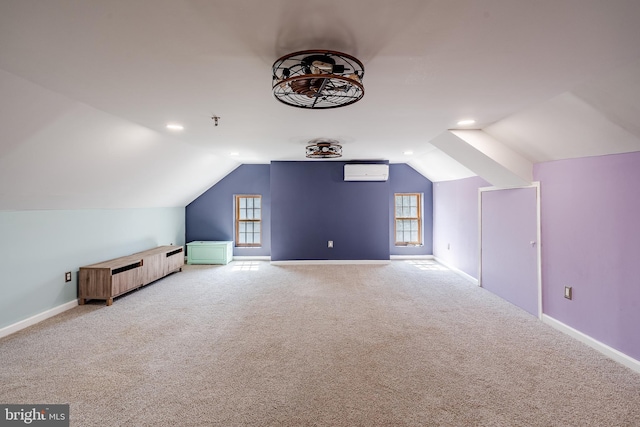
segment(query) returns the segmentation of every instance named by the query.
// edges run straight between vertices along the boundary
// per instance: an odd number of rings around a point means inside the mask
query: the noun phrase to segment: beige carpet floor
[[[186,266],[184,270],[116,300],[111,308],[93,301],[0,340],[0,403],[70,403],[72,426],[579,426],[640,426],[640,375],[612,361],[433,262],[394,261],[385,265],[276,266],[257,261],[232,263],[225,266]]]

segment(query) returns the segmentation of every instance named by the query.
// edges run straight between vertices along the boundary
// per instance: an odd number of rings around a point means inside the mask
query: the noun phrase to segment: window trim
[[[393,203],[394,221],[394,245],[400,247],[405,247],[422,246],[424,238],[423,233],[423,203],[422,199],[423,197],[422,193],[394,193]],[[412,242],[397,241],[397,224],[398,220],[417,220],[418,224],[418,241]],[[396,200],[398,196],[417,196],[417,217],[403,217],[405,216],[398,217],[396,210]]]
[[[235,226],[235,247],[246,248],[251,248],[262,247],[262,196],[258,194],[236,194],[234,197],[234,207],[235,216],[234,220]],[[239,201],[241,198],[250,199],[248,198],[256,199],[260,199],[260,219],[240,219],[240,205]],[[259,239],[259,243],[239,243],[240,231],[240,223],[260,223]]]

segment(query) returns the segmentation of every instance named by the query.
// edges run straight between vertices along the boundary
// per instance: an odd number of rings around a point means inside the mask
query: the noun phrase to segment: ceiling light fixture
[[[356,102],[364,96],[364,87],[362,83],[364,75],[364,66],[358,59],[347,54],[328,50],[308,50],[288,54],[275,61],[272,67],[272,90],[275,97],[278,101],[291,106],[310,109],[325,109],[345,106]]]
[[[170,123],[166,125],[166,128],[171,130],[175,130],[180,131],[178,130],[183,130],[184,128],[182,125],[174,123]]]
[[[457,122],[457,125],[465,126],[466,125],[471,125],[475,123],[475,120],[471,119],[466,119],[468,120],[462,120]]]
[[[403,154],[406,155],[412,155],[414,154],[413,151],[409,150],[408,151],[404,151]]]
[[[322,138],[318,138],[310,141],[306,147],[306,158],[337,158],[342,156],[342,147],[337,141],[329,139]]]

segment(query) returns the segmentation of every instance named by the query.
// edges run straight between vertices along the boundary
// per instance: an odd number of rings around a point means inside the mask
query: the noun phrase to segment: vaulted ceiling
[[[537,162],[640,150],[640,3],[636,0],[339,0],[233,0],[140,0],[128,2],[100,0],[5,0],[0,3],[0,210],[108,208],[184,206],[241,163],[267,163],[273,160],[304,160],[304,147],[309,140],[323,136],[342,141],[344,159],[380,159],[408,163],[434,182],[477,175],[502,176]],[[278,104],[271,94],[271,64],[283,54],[313,48],[343,51],[359,58],[365,64],[365,97],[353,106],[314,112]],[[458,120],[474,118],[481,145],[454,131]],[[165,128],[168,122],[180,122],[186,129],[176,133]],[[492,159],[499,173],[487,172],[485,158]],[[212,115],[221,116],[219,126],[213,126]],[[453,147],[460,137],[462,150]]]

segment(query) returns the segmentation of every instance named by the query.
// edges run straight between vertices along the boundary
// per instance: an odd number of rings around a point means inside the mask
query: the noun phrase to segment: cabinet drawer
[[[143,283],[142,271],[141,267],[137,267],[112,275],[112,291],[111,296],[116,296],[126,292],[133,289],[140,287]]]

